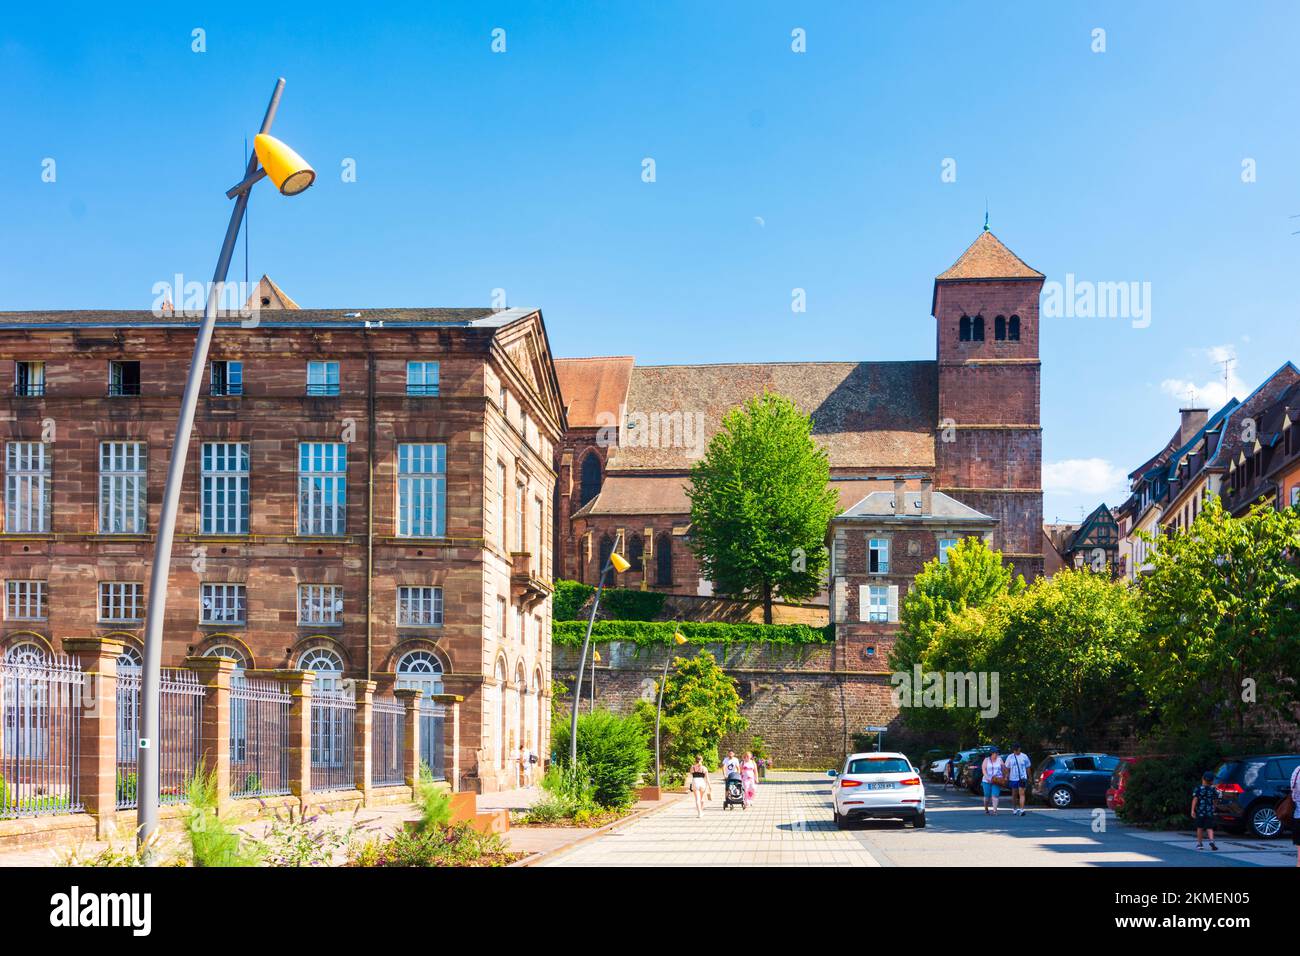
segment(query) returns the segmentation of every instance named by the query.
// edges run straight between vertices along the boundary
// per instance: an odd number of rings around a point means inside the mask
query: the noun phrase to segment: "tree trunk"
[[[771,582],[764,581],[762,590],[763,594],[764,618],[764,623],[769,625],[773,623],[773,613],[772,609],[773,599],[773,591]]]

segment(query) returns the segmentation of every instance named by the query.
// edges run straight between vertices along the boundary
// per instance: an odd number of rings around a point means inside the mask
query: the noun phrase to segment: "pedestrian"
[[[1002,760],[998,747],[993,747],[990,752],[981,763],[981,780],[984,799],[984,810],[986,814],[996,814],[998,809],[998,801],[1002,786],[1006,784],[1006,763]]]
[[[703,804],[705,798],[712,800],[708,770],[701,757],[697,755],[690,769],[688,779],[688,785],[692,793],[698,818],[702,818]]]
[[[1290,812],[1293,843],[1297,850],[1297,867],[1300,867],[1300,821],[1296,814],[1296,807],[1300,805],[1300,764],[1293,771],[1290,781],[1290,793],[1291,803]]]
[[[721,768],[724,778],[729,774],[733,772],[739,773],[740,769],[740,762],[737,758],[734,751],[729,750],[726,757],[723,759]]]
[[[756,796],[756,786],[758,767],[751,752],[746,752],[740,766],[740,770],[746,809]]]
[[[531,753],[526,744],[521,743],[519,749],[518,757],[519,763],[519,773],[521,785],[526,788],[532,785],[531,779],[532,763]]]
[[[1013,815],[1024,815],[1029,782],[1031,761],[1028,755],[1023,753],[1020,744],[1016,743],[1012,748],[1012,753],[1005,759],[1008,783],[1011,791],[1011,801],[1013,808]]]
[[[945,768],[945,786],[951,785],[955,787],[960,785],[959,775],[961,760],[961,756],[960,752],[954,752],[949,759]]]
[[[1194,819],[1196,827],[1196,850],[1204,849],[1203,836],[1208,832],[1210,850],[1214,851],[1218,849],[1214,839],[1214,815],[1217,792],[1213,786],[1213,774],[1208,771],[1202,774],[1201,785],[1194,789],[1191,807],[1191,815]]]

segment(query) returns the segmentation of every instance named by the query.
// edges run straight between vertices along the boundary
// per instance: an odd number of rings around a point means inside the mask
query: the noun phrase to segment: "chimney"
[[[1185,408],[1180,410],[1181,418],[1179,441],[1180,447],[1188,442],[1206,423],[1208,416],[1208,409],[1202,408]]]
[[[895,478],[893,483],[894,487],[894,510],[895,516],[905,516],[907,513],[906,498],[906,483],[904,479],[900,478]]]
[[[921,515],[931,515],[933,508],[933,478],[926,477],[921,480],[920,487],[920,508],[919,510]]]

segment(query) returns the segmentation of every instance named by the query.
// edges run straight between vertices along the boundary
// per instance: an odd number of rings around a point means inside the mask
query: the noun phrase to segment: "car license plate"
[[[895,788],[895,783],[891,782],[879,782],[875,783],[868,783],[867,786],[868,790],[887,790]]]

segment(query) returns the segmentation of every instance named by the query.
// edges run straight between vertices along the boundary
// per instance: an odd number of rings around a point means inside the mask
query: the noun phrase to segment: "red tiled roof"
[[[948,270],[936,277],[936,281],[982,279],[1031,279],[1044,278],[1043,274],[1031,268],[999,241],[993,233],[984,230]]]
[[[567,414],[568,425],[572,428],[593,428],[617,423],[620,406],[626,402],[629,382],[634,360],[631,356],[555,359],[554,364]],[[602,413],[610,417],[602,419]]]
[[[610,475],[605,478],[600,494],[576,513],[575,517],[606,514],[629,515],[690,514],[690,502],[684,491],[688,481],[682,476]]]

